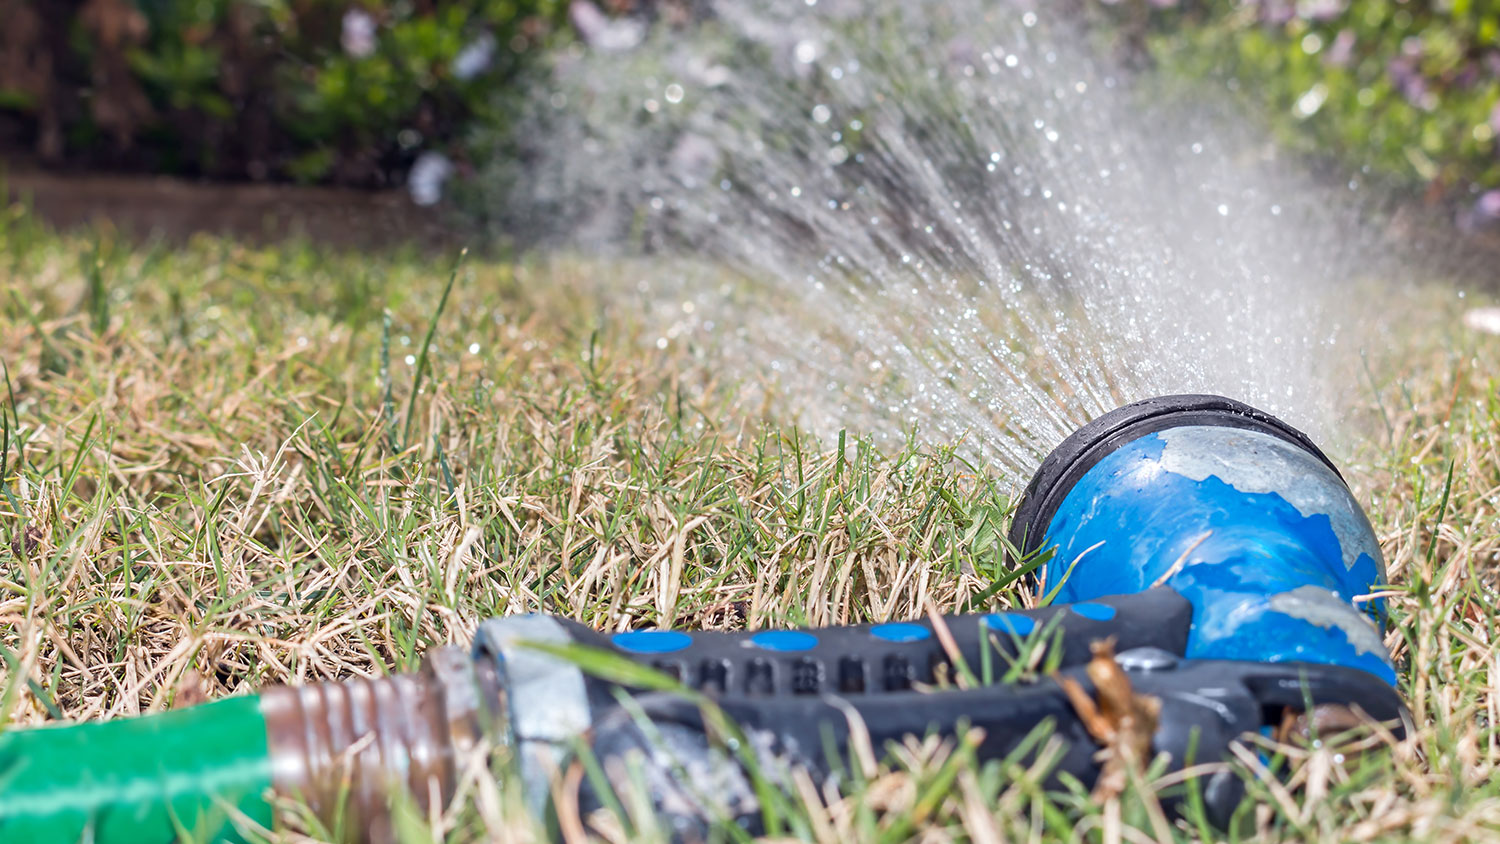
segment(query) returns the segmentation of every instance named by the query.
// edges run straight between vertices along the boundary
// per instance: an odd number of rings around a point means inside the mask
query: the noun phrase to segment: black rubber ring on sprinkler
[[[1338,469],[1305,434],[1272,415],[1232,399],[1211,395],[1186,394],[1151,398],[1128,404],[1102,415],[1075,431],[1047,456],[1023,492],[1007,536],[1012,545],[1027,558],[1040,548],[1048,525],[1075,483],[1100,461],[1121,446],[1149,433],[1182,426],[1219,426],[1264,432],[1295,445],[1317,457],[1343,481]]]

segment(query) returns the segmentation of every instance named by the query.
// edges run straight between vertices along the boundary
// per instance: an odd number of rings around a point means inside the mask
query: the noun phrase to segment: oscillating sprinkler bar
[[[464,758],[485,747],[508,746],[533,812],[545,811],[554,774],[584,740],[601,760],[645,762],[652,800],[681,836],[692,838],[725,821],[754,829],[760,813],[744,753],[774,785],[788,785],[793,766],[836,785],[856,720],[878,749],[906,735],[983,727],[982,760],[1018,752],[1039,723],[1048,722],[1069,747],[1053,772],[1093,783],[1102,771],[1090,725],[1064,687],[1102,695],[1090,668],[1097,643],[1110,640],[1135,691],[1158,702],[1150,743],[1176,769],[1224,757],[1232,740],[1309,706],[1357,704],[1376,721],[1399,721],[1404,715],[1375,622],[1352,603],[1383,577],[1372,531],[1335,469],[1307,439],[1275,418],[1223,398],[1184,395],[1138,403],[1105,415],[1068,438],[1044,463],[1018,508],[1011,538],[1028,553],[1048,554],[1041,580],[1068,603],[1039,609],[821,629],[748,632],[637,631],[607,635],[557,617],[534,615],[491,620],[481,625],[472,650],[434,648],[416,674],[293,687],[143,718],[0,734],[0,841],[149,844],[178,839],[237,841],[247,829],[270,826],[277,797],[303,801],[319,816],[367,841],[392,841],[391,798],[402,793],[424,812],[441,809],[453,799]],[[578,646],[607,651],[673,676],[686,692],[652,692],[585,674],[567,652]],[[1203,784],[1204,804],[1214,820],[1225,821],[1243,796],[1237,776],[1220,772]],[[1058,668],[1058,681],[999,682],[1043,649]],[[748,744],[735,754],[701,706],[705,697],[742,730]],[[584,809],[603,803],[602,783],[585,782],[575,802]]]

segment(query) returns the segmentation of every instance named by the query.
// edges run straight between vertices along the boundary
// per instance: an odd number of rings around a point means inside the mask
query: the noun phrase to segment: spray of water
[[[1027,475],[1046,452],[1078,424],[1125,401],[1173,392],[1219,392],[1263,407],[1323,437],[1335,426],[1370,328],[1357,322],[1347,300],[1383,265],[1378,232],[1349,209],[1350,184],[1318,188],[1230,118],[1172,104],[1092,55],[1088,38],[1021,5],[973,0],[729,0],[699,27],[565,55],[532,118],[534,135],[548,141],[528,158],[522,208],[579,241],[654,256],[630,262],[631,283],[673,314],[660,342],[706,341],[717,362],[750,383],[771,384],[788,412],[815,429],[958,442],[1015,478]]]

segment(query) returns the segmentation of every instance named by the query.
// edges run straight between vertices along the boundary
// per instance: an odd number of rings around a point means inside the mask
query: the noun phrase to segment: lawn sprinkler
[[[622,785],[641,787],[678,838],[700,838],[718,823],[758,828],[766,789],[790,789],[793,768],[833,787],[855,775],[854,747],[883,749],[909,735],[975,736],[978,760],[1033,758],[1041,731],[1063,740],[1051,770],[1054,785],[1069,776],[1097,790],[1121,772],[1107,730],[1133,724],[1138,760],[1164,755],[1171,771],[1225,759],[1240,738],[1333,709],[1400,728],[1405,716],[1381,636],[1379,603],[1356,607],[1385,577],[1374,532],[1334,466],[1305,436],[1268,414],[1213,396],[1173,396],[1129,404],[1085,425],[1051,453],[1024,493],[1009,536],[1024,562],[1036,564],[1037,589],[1060,602],[1042,608],[819,629],[742,632],[636,631],[606,634],[545,614],[483,622],[471,651],[437,647],[416,674],[290,687],[135,719],[0,734],[0,841],[156,844],[183,839],[244,841],[248,830],[271,825],[274,798],[296,799],[362,841],[393,840],[392,805],[404,801],[424,812],[441,810],[455,795],[462,762],[487,746],[505,746],[532,811],[582,812],[609,803]],[[1189,782],[1211,823],[1226,823],[1244,798],[1242,778],[1226,765]],[[588,776],[563,776],[578,759]],[[1188,798],[1166,793],[1169,811]]]

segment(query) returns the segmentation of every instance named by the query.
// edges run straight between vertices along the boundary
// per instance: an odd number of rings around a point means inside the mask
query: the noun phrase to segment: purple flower
[[[1436,106],[1438,101],[1436,93],[1431,89],[1427,80],[1423,77],[1417,76],[1410,80],[1403,90],[1404,97],[1412,104],[1426,111],[1432,111]]]
[[[1491,50],[1485,53],[1483,60],[1484,65],[1491,76],[1500,76],[1500,51]]]
[[[611,19],[590,0],[573,0],[568,7],[569,18],[580,38],[588,45],[604,52],[621,52],[630,50],[639,45],[646,35],[646,28],[643,21],[628,18]]]
[[[437,204],[442,198],[445,182],[453,175],[456,169],[451,160],[441,153],[429,150],[422,153],[415,161],[408,175],[408,189],[414,203],[421,206],[429,206]]]
[[[1325,54],[1324,60],[1330,65],[1338,67],[1344,67],[1348,65],[1352,57],[1354,47],[1356,43],[1356,37],[1353,31],[1349,29],[1344,29],[1339,32]]]
[[[351,8],[344,15],[341,22],[341,46],[348,55],[355,58],[364,58],[374,53],[376,48],[376,21],[371,15],[361,9]]]
[[[1475,212],[1490,220],[1500,220],[1500,190],[1491,190],[1484,193],[1475,201]]]
[[[1336,18],[1344,12],[1348,5],[1347,0],[1310,0],[1301,5],[1301,13],[1303,17],[1312,20],[1330,20]]]
[[[1500,220],[1500,190],[1490,190],[1480,195],[1470,208],[1457,214],[1457,225],[1461,230],[1469,233],[1492,230]]]
[[[1394,86],[1408,102],[1424,110],[1431,110],[1438,105],[1438,95],[1431,88],[1428,81],[1419,71],[1417,59],[1408,55],[1404,55],[1390,61],[1387,66],[1387,72]]]
[[[455,57],[452,63],[452,70],[455,77],[461,80],[466,80],[476,77],[491,66],[498,45],[495,36],[488,32],[483,32],[479,37],[465,45]]]
[[[1290,0],[1264,0],[1261,5],[1261,17],[1264,22],[1276,25],[1282,25],[1293,19],[1296,14],[1295,4]]]
[[[1394,85],[1400,89],[1407,81],[1416,75],[1416,69],[1415,62],[1408,58],[1401,57],[1390,60],[1387,65],[1387,73]]]
[[[1466,62],[1454,77],[1452,82],[1453,86],[1460,88],[1471,88],[1479,81],[1480,75],[1480,69],[1477,63],[1473,62]]]

